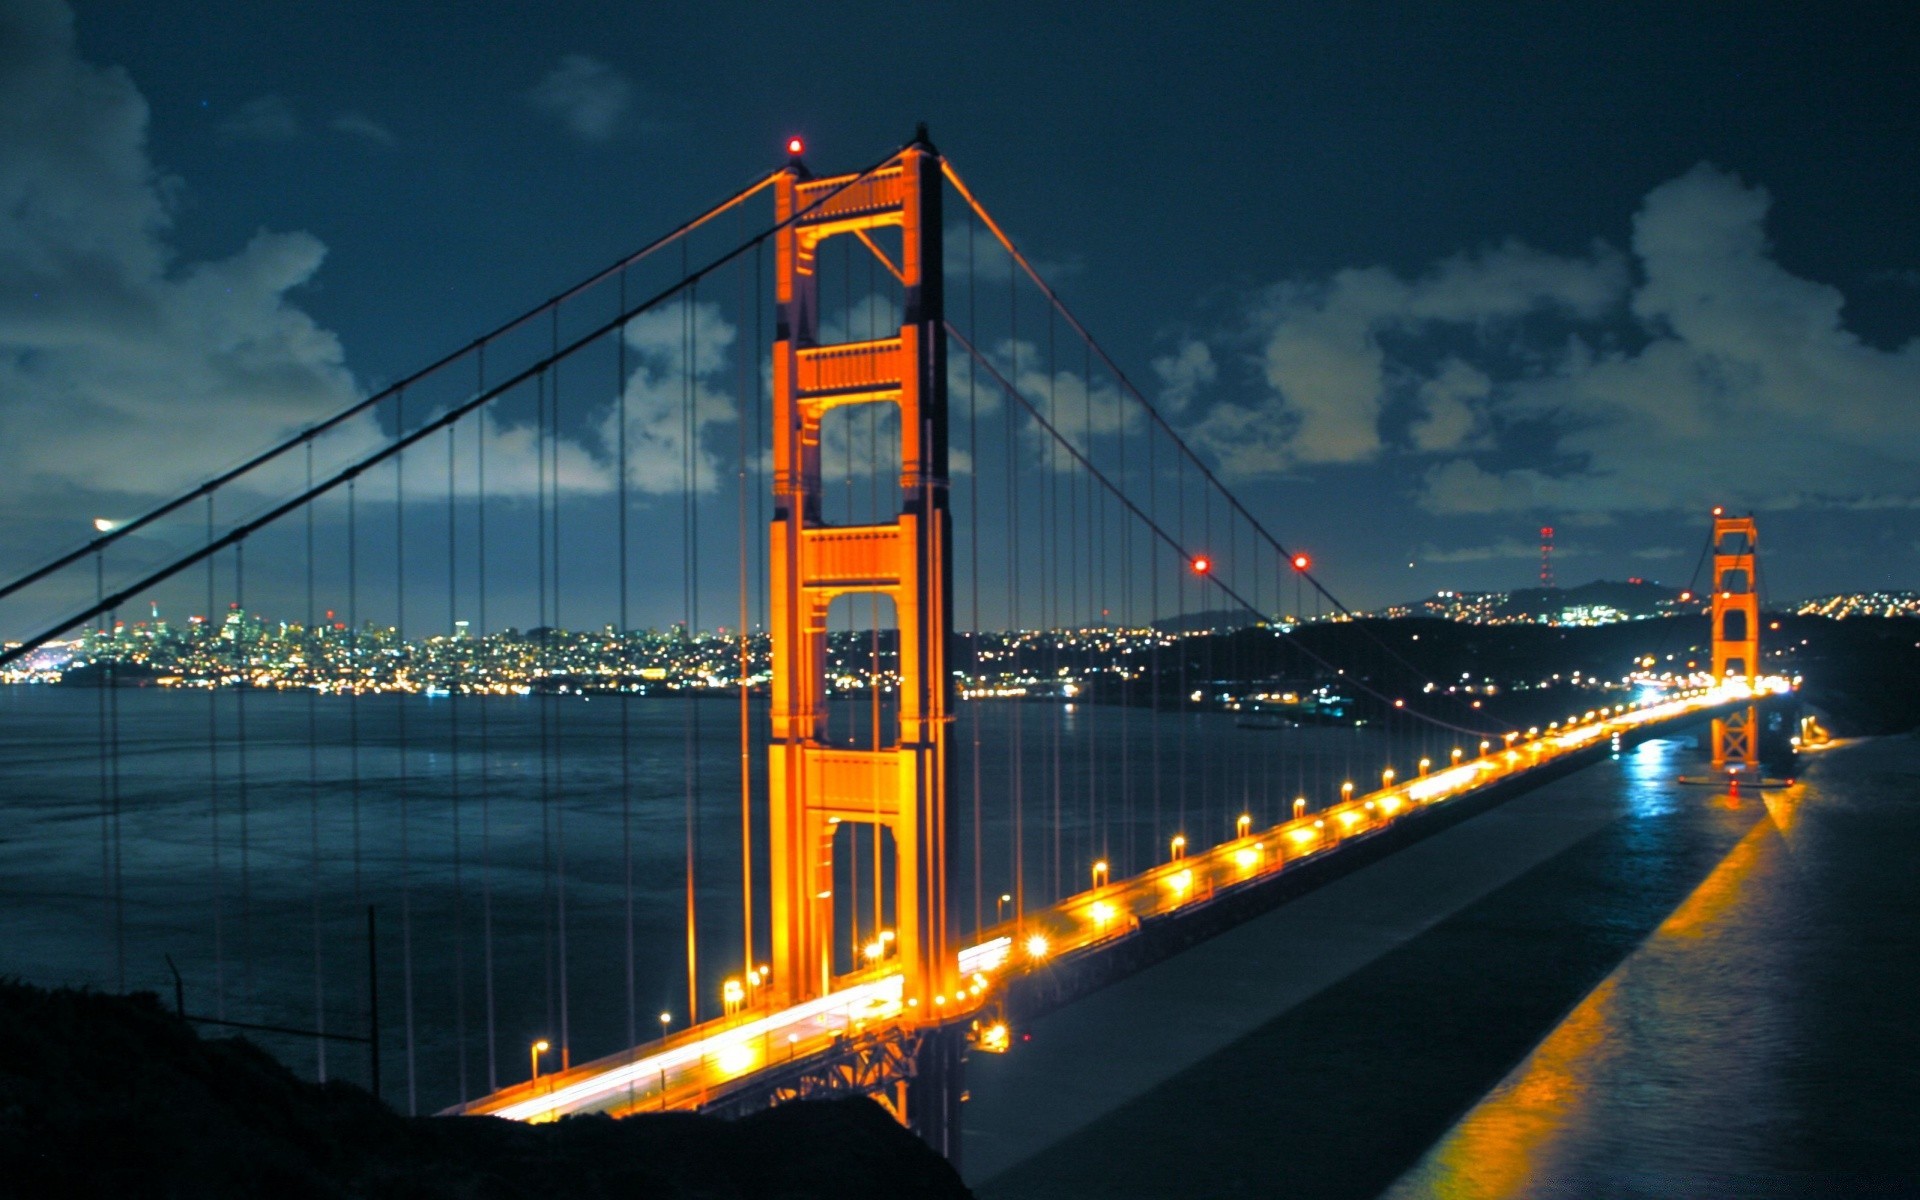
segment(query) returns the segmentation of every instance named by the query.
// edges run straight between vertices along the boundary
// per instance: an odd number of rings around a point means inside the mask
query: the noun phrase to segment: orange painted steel
[[[907,1011],[935,1017],[936,998],[954,994],[958,984],[946,937],[947,739],[952,691],[944,654],[951,621],[951,529],[948,505],[946,376],[941,253],[941,162],[923,139],[865,176],[810,179],[797,161],[776,178],[778,327],[772,355],[774,498],[770,556],[772,683],[769,800],[772,990],[779,1003],[794,1005],[835,991],[833,834],[839,824],[878,825],[891,831],[894,847],[894,953],[904,975]],[[898,737],[875,750],[825,745],[828,607],[837,596],[882,594],[892,601],[900,634]],[[898,406],[901,435],[900,509],[892,522],[832,527],[821,519],[820,423],[828,409],[860,403]],[[831,237],[853,236],[878,256],[870,231],[887,227],[900,230],[900,262],[886,264],[905,292],[898,336],[821,346],[817,265],[819,246]]]
[[[1757,531],[1754,517],[1728,517],[1716,508],[1713,532],[1712,672],[1716,682],[1739,677],[1752,687],[1760,673],[1759,616],[1756,569]],[[1737,769],[1758,771],[1758,711],[1750,705],[1712,722],[1712,763],[1715,770]]]

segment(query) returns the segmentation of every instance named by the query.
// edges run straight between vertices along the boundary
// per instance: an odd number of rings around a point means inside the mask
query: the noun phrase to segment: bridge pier
[[[959,1170],[962,1166],[961,1108],[964,1091],[966,1024],[955,1023],[928,1029],[918,1048],[912,1076],[904,1082],[905,1124]]]

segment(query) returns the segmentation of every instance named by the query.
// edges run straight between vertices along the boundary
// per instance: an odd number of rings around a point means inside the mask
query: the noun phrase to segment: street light
[[[550,1043],[543,1039],[533,1042],[530,1049],[531,1071],[531,1082],[536,1085],[539,1077],[541,1056],[550,1049]]]
[[[670,1027],[672,1020],[672,1013],[663,1010],[658,1016],[663,1032],[663,1036]]]
[[[1170,859],[1176,861],[1184,857],[1187,840],[1183,835],[1175,835],[1170,841]]]
[[[1353,794],[1354,786],[1353,781],[1344,781],[1341,787],[1342,803],[1346,802],[1350,800]]]
[[[1308,802],[1304,796],[1300,796],[1295,799],[1293,803],[1293,815],[1296,820],[1304,816]]]
[[[1463,755],[1463,749],[1456,747],[1451,750],[1451,760],[1453,765],[1457,766]]]
[[[1393,768],[1389,767],[1384,769],[1382,774],[1383,788],[1391,788],[1396,773]]]
[[[1095,890],[1101,887],[1107,882],[1109,875],[1109,863],[1105,860],[1095,861],[1092,867],[1092,883]]]
[[[736,978],[727,978],[723,984],[723,998],[726,1014],[731,1015],[739,1010],[745,1000],[745,988],[740,979]]]
[[[1236,838],[1243,838],[1247,836],[1250,830],[1251,822],[1250,814],[1243,813],[1236,819]]]
[[[1431,762],[1430,758],[1426,757],[1422,757],[1419,761],[1419,774],[1423,777],[1427,774],[1430,768]]]
[[[996,901],[996,924],[1004,919],[1004,907],[1012,902],[1012,898],[1010,894],[1001,894]]]

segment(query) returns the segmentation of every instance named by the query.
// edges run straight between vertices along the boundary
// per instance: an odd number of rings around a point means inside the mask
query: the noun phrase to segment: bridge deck
[[[1598,710],[1568,725],[1348,800],[1156,866],[1135,876],[1107,883],[993,927],[957,955],[965,989],[929,1016],[902,1003],[902,975],[890,969],[866,973],[834,993],[784,1009],[751,1008],[645,1045],[487,1096],[447,1112],[540,1121],[574,1113],[703,1109],[795,1064],[829,1055],[858,1035],[885,1035],[979,1017],[1012,979],[1077,953],[1111,945],[1166,919],[1384,830],[1408,815],[1547,769],[1617,737],[1641,735],[1658,726],[1693,720],[1754,696],[1741,681],[1653,701]]]

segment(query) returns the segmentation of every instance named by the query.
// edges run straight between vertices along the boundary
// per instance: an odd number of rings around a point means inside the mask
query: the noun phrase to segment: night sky
[[[1910,5],[924,5],[215,3],[87,6],[0,0],[0,574],[9,577],[87,536],[94,515],[128,516],[453,348],[611,261],[779,163],[785,136],[803,134],[818,172],[864,166],[928,123],[934,139],[1105,344],[1272,530],[1313,554],[1329,584],[1357,607],[1534,581],[1539,525],[1555,525],[1559,582],[1638,576],[1685,583],[1714,503],[1760,513],[1769,599],[1920,585],[1920,109],[1912,70],[1920,16]]]

